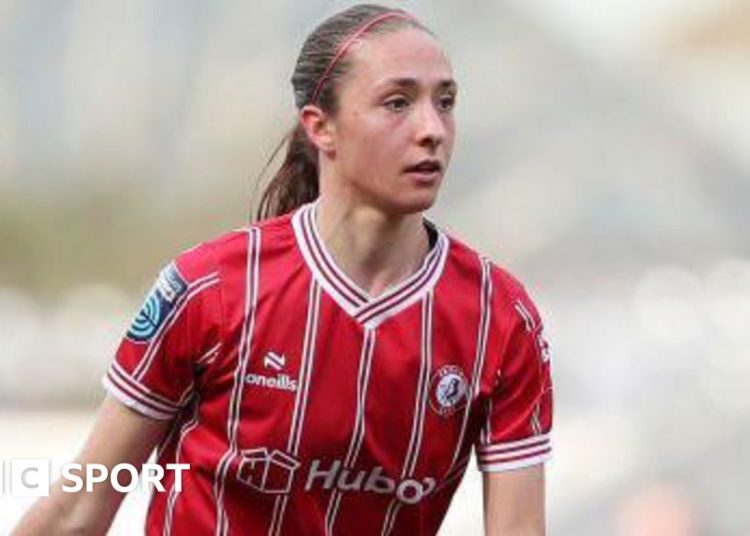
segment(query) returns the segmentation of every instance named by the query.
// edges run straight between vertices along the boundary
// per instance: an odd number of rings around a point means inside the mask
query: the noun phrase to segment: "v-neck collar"
[[[340,269],[327,249],[317,229],[315,218],[317,201],[299,207],[292,217],[292,223],[297,243],[307,266],[316,279],[337,304],[358,322],[372,328],[417,301],[433,288],[442,273],[449,248],[449,241],[446,235],[426,218],[424,222],[436,231],[437,239],[419,269],[403,281],[389,287],[377,297],[372,297]]]

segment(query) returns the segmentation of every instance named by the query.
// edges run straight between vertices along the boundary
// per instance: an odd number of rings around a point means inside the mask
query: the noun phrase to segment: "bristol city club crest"
[[[444,417],[448,417],[463,407],[467,400],[468,394],[468,384],[461,368],[455,365],[444,365],[434,373],[430,382],[430,405],[435,412]]]

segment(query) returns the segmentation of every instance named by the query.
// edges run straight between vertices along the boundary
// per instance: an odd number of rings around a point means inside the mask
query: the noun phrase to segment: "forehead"
[[[412,78],[427,84],[436,83],[452,78],[452,67],[441,45],[433,36],[422,30],[410,27],[378,34],[370,34],[353,45],[349,54],[351,69],[348,77],[353,85],[371,88],[392,79]]]

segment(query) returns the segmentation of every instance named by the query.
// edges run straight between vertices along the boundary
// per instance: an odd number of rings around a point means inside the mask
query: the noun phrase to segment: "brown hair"
[[[383,33],[403,27],[410,26],[430,31],[404,11],[373,4],[360,4],[351,7],[325,20],[306,39],[299,54],[291,79],[297,111],[309,104],[315,104],[328,114],[335,115],[338,105],[336,92],[337,82],[351,69],[345,53],[342,58],[337,57],[347,39],[361,29],[368,33]],[[318,151],[308,138],[299,120],[296,125],[282,140],[272,154],[261,174],[263,175],[282,148],[286,144],[286,155],[281,165],[267,185],[261,197],[256,216],[259,220],[284,214],[318,197],[319,185]],[[377,24],[364,28],[371,21],[389,13],[400,16],[386,17]]]

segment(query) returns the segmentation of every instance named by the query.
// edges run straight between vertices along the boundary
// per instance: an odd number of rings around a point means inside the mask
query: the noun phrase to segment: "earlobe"
[[[326,113],[316,106],[312,105],[306,105],[299,111],[299,119],[308,137],[315,146],[321,151],[327,153],[331,153],[334,149],[334,138],[331,132],[332,126]]]

